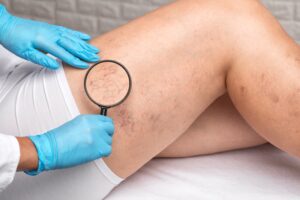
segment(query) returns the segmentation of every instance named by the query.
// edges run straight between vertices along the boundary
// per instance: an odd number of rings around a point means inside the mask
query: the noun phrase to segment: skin
[[[197,123],[191,126],[198,118],[201,124],[210,124],[209,131],[202,131],[203,135],[212,136],[205,140],[216,141],[210,133],[221,129],[213,128],[213,120],[210,114],[213,110],[208,110],[207,117],[211,119],[209,123],[205,121],[205,114],[201,116],[210,105],[228,92],[233,104],[252,129],[236,114],[231,114],[237,118],[231,123],[244,124],[232,131],[232,137],[246,129],[249,136],[249,143],[241,144],[242,138],[236,143],[232,141],[227,144],[222,139],[226,134],[230,135],[231,128],[226,129],[216,144],[224,144],[220,149],[208,145],[200,150],[184,142],[184,144],[194,150],[190,152],[181,152],[178,156],[194,155],[205,153],[211,153],[228,150],[232,148],[240,148],[262,144],[265,140],[294,155],[300,156],[299,143],[299,132],[300,128],[297,118],[299,111],[299,86],[300,82],[299,55],[300,51],[298,46],[283,30],[274,18],[258,1],[250,0],[241,1],[237,4],[234,0],[215,1],[193,0],[181,0],[164,7],[113,31],[94,39],[92,44],[102,49],[101,59],[115,59],[127,66],[132,76],[133,84],[132,93],[125,103],[118,107],[109,110],[109,114],[114,120],[116,125],[112,155],[105,160],[106,164],[118,175],[124,178],[128,177],[150,160],[172,144],[179,138],[184,138],[184,134],[190,127],[190,134],[203,130]],[[81,113],[99,113],[99,108],[92,104],[85,96],[82,83],[85,72],[66,67],[65,71],[72,91]],[[256,132],[262,137],[256,137]]]
[[[38,165],[38,157],[37,152],[34,145],[29,138],[23,137],[18,137],[17,139],[19,143],[20,149],[20,160],[17,169],[18,171],[22,171],[33,170],[37,169]]]
[[[129,88],[127,87],[122,87],[125,85],[129,85],[129,80],[125,71],[117,65],[112,63],[104,62],[91,70],[89,74],[87,79],[87,83],[88,87],[87,88],[88,92],[92,95],[92,98],[103,105],[111,105],[116,103],[123,99],[127,92]],[[98,78],[101,77],[101,79]]]
[[[171,158],[195,156],[219,153],[221,152],[242,149],[261,145],[267,142],[255,132],[245,121],[234,107],[227,94],[218,99],[205,110],[189,128],[188,130],[173,143],[160,153],[156,157],[167,157]]]

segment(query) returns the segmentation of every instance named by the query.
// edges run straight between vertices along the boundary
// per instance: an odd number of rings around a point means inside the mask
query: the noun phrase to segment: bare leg
[[[217,100],[202,114],[198,118],[186,132],[172,144],[157,156],[160,157],[183,157],[200,155],[217,153],[227,151],[247,148],[257,146],[267,142],[261,137],[247,124],[234,107],[227,94]]]
[[[109,110],[109,114],[116,122],[116,132],[113,143],[113,153],[106,161],[107,165],[119,176],[126,177],[133,173],[177,139],[181,134],[185,132],[201,113],[213,102],[226,91],[225,84],[225,72],[230,59],[226,37],[222,38],[214,29],[215,25],[211,25],[212,20],[201,21],[209,15],[214,16],[218,11],[203,8],[210,5],[188,0],[190,1],[179,1],[147,16],[134,21],[127,25],[93,40],[92,43],[102,49],[101,55],[102,59],[115,59],[121,62],[130,70],[133,80],[133,89],[131,95],[125,103],[117,108]],[[99,113],[99,108],[94,106],[86,97],[83,91],[82,82],[85,72],[69,68],[65,69],[73,94],[82,113]],[[224,24],[217,19],[213,19],[214,23]],[[213,39],[209,40],[205,39],[209,34]],[[201,14],[201,7],[206,11]],[[199,26],[203,27],[201,32]]]
[[[114,139],[112,156],[105,160],[108,166],[117,174],[122,177],[129,176],[181,136],[207,107],[228,90],[235,104],[261,135],[266,136],[271,141],[291,152],[290,145],[282,146],[283,142],[273,137],[281,134],[280,139],[287,138],[284,134],[287,130],[297,128],[295,113],[293,119],[286,115],[293,109],[297,111],[295,95],[293,99],[293,107],[288,104],[283,104],[277,107],[274,124],[268,119],[273,118],[272,107],[268,106],[266,99],[267,93],[275,89],[280,89],[277,93],[283,95],[286,100],[288,95],[285,89],[289,87],[290,77],[294,82],[299,81],[298,70],[288,58],[295,60],[295,56],[299,51],[298,46],[288,37],[275,20],[257,1],[247,0],[237,2],[232,0],[218,1],[182,0],[174,3],[107,34],[93,40],[93,44],[102,48],[102,58],[107,58],[119,60],[129,68],[133,77],[133,91],[129,99],[121,106],[109,111],[116,123],[116,134]],[[67,76],[75,98],[82,113],[98,113],[99,109],[90,103],[84,94],[82,84],[84,72],[66,67]],[[275,88],[276,84],[265,84],[265,90],[260,90],[263,82],[261,72],[266,74],[264,78],[272,79],[281,87]],[[284,72],[287,77],[281,77],[283,71],[282,66],[287,66],[285,61],[289,61],[289,68]],[[290,95],[295,91],[295,82],[288,90]],[[293,120],[290,125],[285,122]],[[271,94],[272,99],[278,99]],[[260,114],[256,117],[254,111]]]
[[[268,13],[264,13],[262,9],[258,9],[258,19],[263,19],[255,27],[255,33],[249,34],[249,29],[245,27],[240,29],[240,31],[236,36],[238,42],[235,51],[237,59],[228,72],[227,79],[228,92],[234,104],[245,119],[259,134],[271,143],[285,151],[296,156],[300,157],[300,122],[299,124],[300,111],[300,48],[282,29]],[[264,23],[273,24],[272,26],[264,27]],[[247,23],[256,23],[250,19]],[[255,44],[252,41],[261,41]]]

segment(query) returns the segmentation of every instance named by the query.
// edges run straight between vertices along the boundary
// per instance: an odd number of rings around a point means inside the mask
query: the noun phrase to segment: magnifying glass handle
[[[107,108],[101,107],[100,115],[107,116]]]

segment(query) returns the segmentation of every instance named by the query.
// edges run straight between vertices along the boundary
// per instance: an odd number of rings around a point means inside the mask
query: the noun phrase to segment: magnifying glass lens
[[[131,87],[131,79],[129,73],[125,67],[119,63],[114,61],[103,61],[93,66],[87,73],[85,80],[85,89],[87,94],[91,101],[92,101],[96,104],[102,108],[110,108],[120,104],[126,99],[129,94]]]

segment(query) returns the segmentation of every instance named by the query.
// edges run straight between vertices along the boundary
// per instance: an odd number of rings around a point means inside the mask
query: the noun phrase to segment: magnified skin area
[[[128,92],[130,83],[129,78],[125,70],[120,66],[114,63],[110,62],[104,62],[97,65],[91,69],[87,77],[86,81],[87,91],[91,98],[96,102],[101,105],[108,107],[117,103],[124,99]]]

